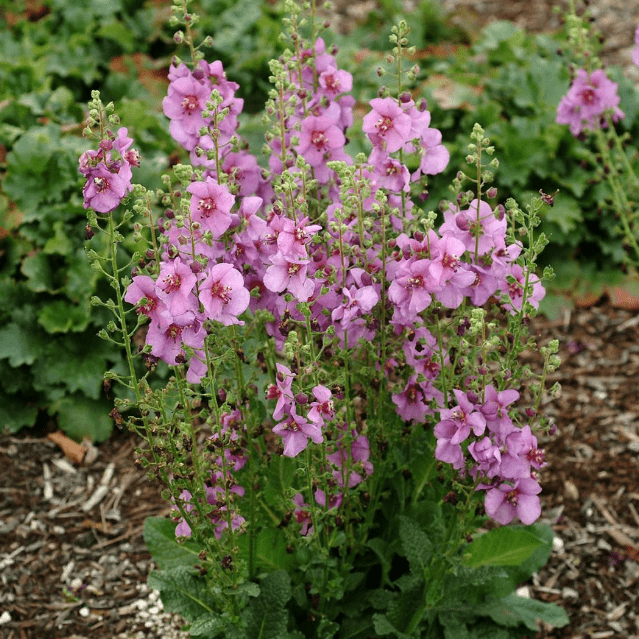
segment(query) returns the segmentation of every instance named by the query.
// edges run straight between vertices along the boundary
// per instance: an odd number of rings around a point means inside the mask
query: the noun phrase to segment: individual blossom
[[[488,426],[491,431],[499,436],[502,442],[515,428],[509,416],[507,407],[518,400],[520,396],[519,392],[514,389],[506,389],[498,392],[493,385],[486,385],[484,392],[484,403],[479,407],[486,420]]]
[[[190,206],[192,220],[198,222],[205,228],[211,231],[215,239],[219,239],[231,225],[232,219],[230,212],[235,200],[235,196],[231,194],[226,186],[218,184],[212,177],[207,177],[205,182],[200,181],[191,183],[186,190],[192,194]]]
[[[332,392],[326,387],[322,385],[317,385],[312,390],[315,401],[311,402],[309,411],[307,415],[308,419],[322,427],[326,421],[330,421],[334,417],[335,411],[334,404],[332,398]]]
[[[207,84],[198,80],[184,64],[180,64],[169,76],[171,80],[167,94],[162,103],[164,113],[170,120],[170,133],[177,142],[189,151],[193,150],[198,142],[199,136],[199,130],[207,124],[202,114],[206,107],[206,103],[210,96],[211,89]]]
[[[176,538],[184,537],[185,538],[190,538],[192,533],[190,526],[183,517],[179,517],[177,527],[176,525],[175,534]],[[183,508],[185,512],[190,512],[194,509],[194,505],[191,503],[192,496],[190,492],[185,489],[180,494],[178,497],[183,503]],[[176,509],[175,513],[179,516],[179,510]]]
[[[397,103],[393,98],[375,98],[369,102],[373,110],[364,117],[362,129],[367,134],[373,145],[381,147],[389,153],[397,151],[410,140],[411,126],[411,119]]]
[[[486,512],[491,518],[503,525],[508,524],[516,517],[525,525],[530,525],[538,519],[541,513],[541,504],[538,496],[542,489],[538,482],[533,477],[516,480],[513,485],[504,483],[489,489],[486,494],[484,504]]]
[[[269,385],[266,392],[266,398],[277,400],[276,406],[273,412],[273,418],[280,421],[284,416],[289,414],[294,405],[294,397],[292,387],[293,380],[296,375],[289,370],[291,369],[280,363],[276,363],[277,372],[276,373],[276,384]]]
[[[459,389],[452,389],[459,405],[451,409],[444,409],[440,410],[440,421],[435,427],[435,435],[440,439],[440,432],[443,438],[450,439],[452,444],[459,444],[466,440],[469,436],[471,431],[478,437],[482,436],[486,427],[486,421],[483,415],[477,410],[475,405],[471,402],[467,394]]]
[[[100,163],[89,171],[87,175],[87,180],[83,188],[84,204],[85,209],[92,208],[99,213],[108,213],[116,209],[128,191],[130,186],[130,182],[126,180],[117,173],[111,172],[104,163]]]
[[[635,65],[639,66],[639,24],[635,30],[634,37],[634,41],[635,47],[632,52],[632,59]]]
[[[319,425],[315,423],[310,422],[305,418],[297,414],[294,406],[292,406],[288,417],[282,422],[273,427],[272,432],[281,436],[283,441],[284,450],[283,455],[289,457],[295,457],[307,447],[309,439],[318,444],[322,443],[324,439]]]
[[[336,124],[336,120],[328,112],[323,115],[317,116],[309,116],[302,121],[301,130],[299,135],[300,143],[296,148],[297,152],[302,155],[311,167],[318,167],[325,163],[327,155],[331,156],[333,151],[343,147],[346,141],[343,133]]]
[[[403,391],[392,395],[392,400],[395,404],[397,413],[406,421],[414,420],[417,423],[424,423],[428,415],[432,415],[433,411],[430,407],[430,403],[434,398],[438,404],[443,400],[443,396],[432,384],[431,380],[418,381],[416,374],[409,378]]]
[[[362,473],[368,476],[372,474],[374,470],[373,465],[369,460],[370,456],[370,444],[368,438],[363,435],[358,435],[356,431],[352,430],[352,440],[349,448],[344,441],[345,438],[346,424],[344,428],[340,428],[340,432],[337,444],[337,450],[333,453],[327,455],[327,460],[337,467],[333,472],[333,476],[335,480],[340,487],[352,488],[361,483],[364,478]],[[351,469],[348,478],[346,475],[347,469]]]
[[[315,287],[313,280],[307,277],[308,265],[308,260],[299,259],[297,260],[288,260],[280,251],[270,258],[271,265],[267,268],[263,278],[263,284],[270,291],[279,293],[288,290],[299,302],[306,302],[310,298],[314,291]]]
[[[537,440],[532,434],[529,426],[527,425],[520,429],[516,429],[505,438],[505,443],[500,466],[500,474],[502,478],[513,480],[530,477],[532,469],[538,470],[546,465],[544,453],[543,449],[539,449],[537,445]]]
[[[505,304],[505,308],[512,314],[514,314],[522,309],[525,288],[527,288],[526,293],[526,302],[530,304],[535,308],[539,308],[539,303],[544,296],[546,292],[538,276],[533,273],[528,272],[527,277],[520,264],[511,264],[508,269],[501,287],[508,295],[508,299]]]
[[[162,261],[159,274],[156,283],[159,295],[166,305],[172,315],[180,315],[188,310],[192,310],[194,306],[194,298],[192,291],[197,279],[196,275],[192,271],[180,258],[168,261]]]
[[[219,263],[212,267],[208,275],[200,285],[199,290],[199,299],[204,307],[208,318],[219,322],[224,325],[243,324],[237,317],[249,307],[250,294],[244,285],[244,279],[241,273],[231,265],[227,263]]]
[[[136,306],[136,313],[146,315],[153,321],[158,323],[162,321],[162,317],[169,317],[171,316],[166,305],[160,298],[160,293],[155,282],[150,276],[144,275],[138,275],[133,277],[131,282],[127,288],[124,297],[125,301]]]
[[[305,503],[302,493],[297,493],[292,499],[292,500],[296,507],[293,512],[295,519],[301,526],[300,535],[305,536],[313,533],[313,527],[310,512],[310,505]]]
[[[200,321],[193,312],[188,311],[177,317],[163,316],[160,322],[151,322],[146,337],[146,343],[152,347],[151,354],[170,365],[174,365],[180,360],[184,361],[185,355],[182,344],[200,351],[203,347],[205,334]]]

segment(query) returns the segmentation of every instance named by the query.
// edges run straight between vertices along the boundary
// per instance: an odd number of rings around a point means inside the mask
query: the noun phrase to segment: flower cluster
[[[281,58],[272,68],[276,85],[266,110],[273,126],[267,134],[268,169],[261,169],[238,135],[238,116],[244,107],[220,62],[199,62],[192,71],[183,63],[171,65],[168,93],[162,104],[173,138],[190,154],[191,166],[176,170],[181,185],[163,199],[168,207],[158,222],[159,247],[141,272],[136,270],[123,298],[148,320],[145,355],[173,365],[186,364],[186,382],[214,385],[210,350],[220,326],[241,326],[258,316],[270,318],[265,330],[287,362],[268,361],[274,381],[266,387],[266,400],[271,403],[271,433],[281,440],[280,454],[293,458],[322,446],[314,464],[322,479],[294,497],[295,517],[305,535],[317,525],[310,513],[319,505],[323,512],[341,509],[349,493],[373,473],[367,420],[344,405],[344,389],[328,380],[321,357],[331,362],[334,348],[349,349],[354,362],[385,378],[385,389],[400,419],[410,425],[436,422],[437,458],[486,488],[486,510],[498,521],[532,521],[539,515],[534,473],[544,462],[528,426],[516,427],[505,408],[519,397],[516,391],[496,391],[492,385],[482,385],[479,395],[447,387],[453,357],[434,327],[434,319],[448,312],[496,303],[507,316],[537,307],[545,292],[540,280],[521,258],[523,245],[508,234],[506,211],[477,197],[460,198],[457,205],[442,206],[444,221],[436,231],[434,214],[423,219],[412,195],[424,195],[425,177],[443,172],[450,158],[424,101],[416,103],[407,92],[393,98],[383,92],[373,100],[361,126],[373,148],[354,159],[344,150],[353,116],[352,76],[340,68],[320,37],[312,47]],[[185,489],[174,502],[181,506],[177,535],[187,537],[192,533],[185,517],[205,504],[216,535],[241,528],[244,520],[231,503],[244,492],[231,474],[241,469],[248,456],[244,437],[247,401],[238,398],[232,412],[218,416],[213,445],[220,448],[200,497]],[[85,189],[86,204],[101,212],[113,209],[130,186],[131,142],[122,128],[109,147],[83,156],[81,169],[96,185],[98,167],[123,181],[109,183],[110,197],[101,199]],[[461,338],[471,325],[465,310],[456,335]],[[603,95],[608,96],[609,86],[594,77]],[[120,153],[119,161],[109,159],[112,147]],[[307,344],[298,345],[298,330],[304,334]],[[449,407],[453,393],[458,405]]]
[[[624,117],[624,113],[618,108],[620,100],[617,83],[610,80],[601,68],[589,73],[584,69],[579,69],[567,93],[560,102],[557,113],[556,122],[560,124],[568,124],[573,135],[578,136],[584,129],[591,130],[606,126],[606,117],[610,116],[614,122]]]
[[[502,524],[509,523],[516,516],[525,524],[532,524],[539,516],[542,510],[537,496],[541,491],[535,472],[545,466],[544,451],[537,447],[537,442],[528,425],[521,428],[514,426],[507,407],[519,399],[519,392],[513,389],[498,391],[491,385],[486,385],[483,400],[474,393],[453,389],[458,406],[440,411],[440,420],[433,431],[437,439],[436,458],[451,465],[463,473],[468,472],[475,481],[480,481],[477,489],[487,489],[485,504],[487,514]],[[466,452],[461,447],[467,441]]]
[[[101,141],[98,151],[88,150],[80,158],[79,170],[86,178],[86,182],[83,188],[84,202],[84,209],[91,208],[100,213],[108,213],[115,210],[127,193],[132,191],[132,167],[139,167],[139,155],[137,151],[130,148],[133,142],[132,138],[127,137],[128,130],[122,127],[118,130],[117,135],[108,132],[107,137]]]

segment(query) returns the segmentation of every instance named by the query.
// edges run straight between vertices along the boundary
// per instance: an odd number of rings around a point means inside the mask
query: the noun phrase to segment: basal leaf
[[[215,612],[215,604],[211,596],[208,592],[205,579],[195,574],[185,566],[177,566],[170,569],[162,570],[153,570],[149,575],[147,581],[150,588],[158,590],[165,610],[178,613],[190,622],[204,615],[209,615]]]
[[[474,611],[478,614],[488,616],[502,626],[515,627],[522,624],[532,631],[538,631],[538,622],[542,621],[555,627],[562,627],[568,624],[569,620],[565,610],[554,604],[542,602],[518,596],[514,593],[508,596],[477,607]]]
[[[58,420],[60,428],[70,437],[78,441],[86,436],[94,442],[102,442],[110,436],[113,426],[109,413],[112,408],[108,402],[93,400],[77,393],[66,397],[55,404],[54,408],[58,411]]]
[[[90,317],[90,308],[88,303],[74,304],[65,300],[54,300],[42,308],[38,316],[38,323],[49,333],[81,332],[87,328]]]
[[[491,566],[518,566],[523,562],[530,558],[537,549],[545,543],[531,532],[523,528],[518,529],[506,527],[501,527],[494,529],[478,538],[467,547],[464,557],[464,564],[470,567]]]
[[[8,358],[11,366],[16,367],[24,364],[31,365],[42,352],[43,346],[34,332],[16,323],[10,323],[4,328],[0,330],[0,359]]]

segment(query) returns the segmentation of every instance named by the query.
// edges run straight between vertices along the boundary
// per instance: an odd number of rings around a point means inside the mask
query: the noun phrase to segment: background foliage
[[[177,50],[167,26],[169,4],[158,1],[96,0],[76,4],[65,0],[48,0],[41,2],[0,2],[0,297],[0,426],[12,432],[52,417],[69,435],[104,440],[111,432],[110,403],[103,389],[102,372],[119,364],[121,353],[95,336],[107,319],[88,302],[106,286],[84,256],[86,214],[82,206],[82,177],[77,170],[77,158],[89,145],[79,136],[85,115],[83,106],[94,88],[117,103],[117,109],[144,159],[135,179],[150,188],[158,187],[160,172],[176,160],[160,105],[171,55]],[[622,244],[614,232],[615,220],[606,205],[608,186],[594,177],[598,159],[586,144],[573,138],[567,127],[554,123],[556,106],[569,85],[568,61],[561,53],[563,35],[530,35],[506,22],[493,23],[472,44],[470,36],[449,24],[436,0],[424,0],[407,19],[413,29],[411,40],[420,50],[420,94],[428,96],[433,121],[451,152],[450,170],[436,179],[424,207],[436,209],[463,158],[467,135],[474,122],[480,122],[497,147],[501,163],[495,182],[501,202],[511,196],[524,203],[540,190],[551,194],[559,190],[554,206],[545,215],[541,230],[551,238],[544,257],[556,270],[555,292],[601,286],[621,277]],[[282,3],[266,0],[199,0],[197,10],[204,18],[199,30],[215,39],[208,60],[221,59],[230,79],[239,83],[247,114],[241,130],[260,149],[259,111],[267,93],[269,59],[277,55]],[[341,66],[355,74],[354,94],[363,107],[378,88],[376,69],[387,46],[386,29],[402,13],[400,0],[383,0],[349,36],[336,36]],[[617,68],[609,73],[619,84],[625,118],[619,125],[634,140],[639,139],[639,93]],[[561,298],[549,294],[545,309],[551,313]],[[360,132],[351,133],[351,151],[362,144]],[[636,163],[637,146],[631,141],[626,153]]]

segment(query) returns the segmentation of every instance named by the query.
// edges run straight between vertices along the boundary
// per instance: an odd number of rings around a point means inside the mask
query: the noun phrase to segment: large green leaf
[[[109,402],[92,400],[76,392],[76,394],[65,397],[54,405],[54,409],[58,411],[58,422],[61,429],[70,437],[79,441],[85,436],[95,442],[101,442],[105,440],[112,434],[113,423],[109,415],[111,408]]]
[[[290,580],[287,571],[276,571],[266,576],[260,583],[260,595],[256,598],[252,598],[245,612],[247,621],[246,636],[252,639],[280,639],[287,636],[288,615],[285,607],[292,595]]]
[[[16,323],[10,323],[4,328],[0,330],[0,359],[8,358],[11,366],[16,367],[24,364],[31,365],[42,352],[43,348],[43,344],[33,332],[22,326]]]
[[[518,528],[500,527],[492,530],[473,541],[467,548],[464,557],[464,564],[470,567],[491,566],[518,566],[523,562],[529,559],[536,550],[544,545],[544,541],[525,528]]]
[[[478,614],[488,616],[501,625],[509,627],[515,627],[522,624],[532,631],[540,630],[537,622],[541,621],[555,627],[562,627],[568,624],[569,620],[565,610],[554,604],[542,602],[519,596],[513,593],[499,600],[492,601],[482,606],[478,606],[474,611]]]
[[[176,566],[170,569],[162,570],[153,570],[149,575],[147,581],[150,588],[158,590],[165,610],[178,613],[189,621],[194,621],[198,618],[215,612],[215,604],[207,588],[206,580],[198,575],[194,574],[190,569],[184,566]]]
[[[401,515],[399,525],[399,532],[402,548],[409,562],[411,571],[419,575],[424,573],[430,562],[433,552],[432,544],[424,531],[420,529],[419,525],[413,520],[407,517]]]

